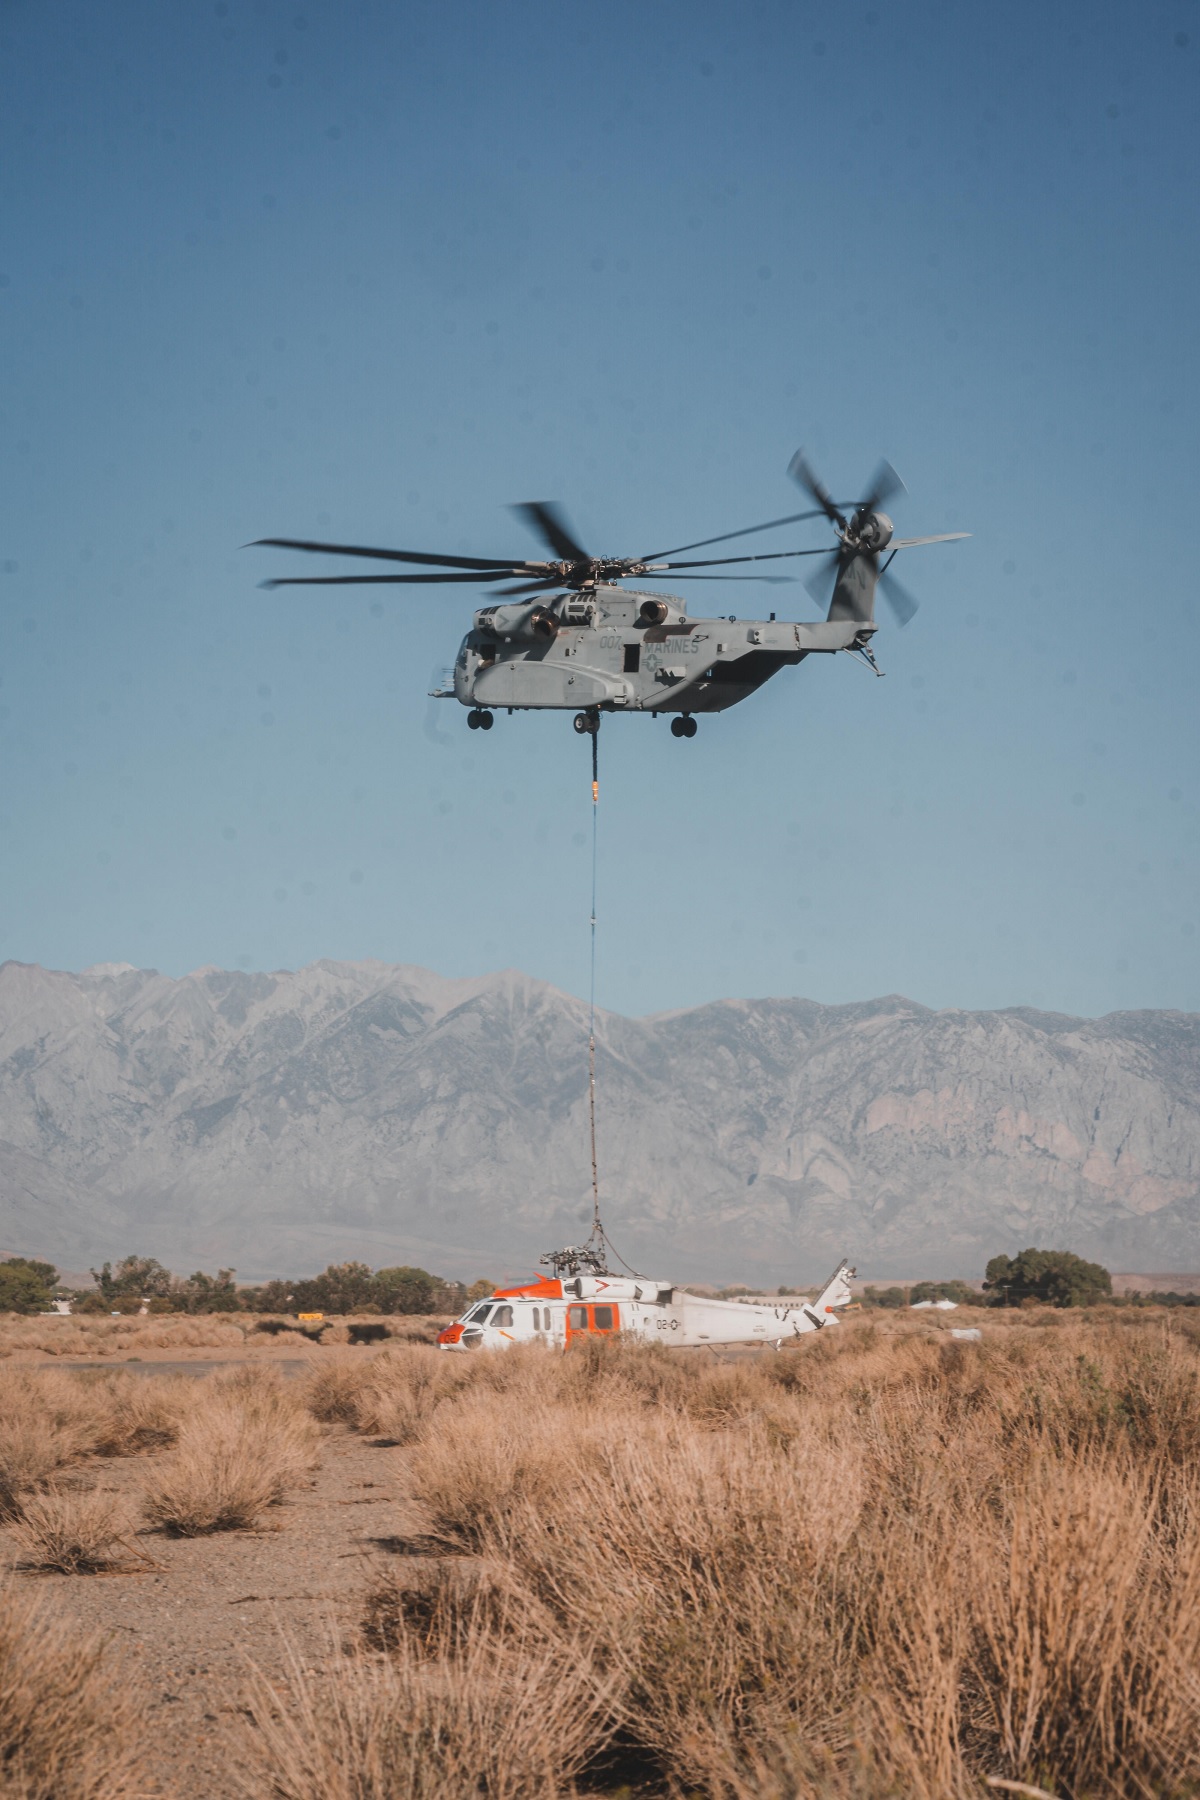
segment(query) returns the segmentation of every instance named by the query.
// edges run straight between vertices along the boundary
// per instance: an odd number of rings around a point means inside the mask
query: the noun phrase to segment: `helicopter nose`
[[[437,1341],[439,1345],[451,1346],[460,1342],[463,1332],[463,1326],[461,1322],[455,1322],[445,1328],[438,1334]]]

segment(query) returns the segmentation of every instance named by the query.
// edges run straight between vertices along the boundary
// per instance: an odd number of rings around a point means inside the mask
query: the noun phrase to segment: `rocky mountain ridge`
[[[586,1008],[577,1000],[515,971],[453,981],[409,966],[328,962],[264,975],[202,969],[180,979],[109,963],[74,975],[11,962],[0,966],[0,1245],[78,1264],[135,1249],[183,1270],[232,1262],[244,1276],[306,1270],[354,1255],[374,1264],[414,1261],[451,1276],[519,1271],[544,1249],[579,1236],[587,1218]],[[936,1011],[896,996],[836,1007],[798,999],[728,1000],[642,1020],[602,1015],[598,1035],[599,1133],[605,1224],[634,1265],[681,1279],[814,1280],[846,1250],[868,1277],[978,1273],[988,1255],[1034,1243],[1070,1248],[1115,1267],[1200,1268],[1200,1017],[1156,1010],[1084,1020],[1030,1011]]]

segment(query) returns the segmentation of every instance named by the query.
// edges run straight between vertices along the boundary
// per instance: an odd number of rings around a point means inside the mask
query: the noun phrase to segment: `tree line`
[[[495,1290],[492,1283],[482,1279],[469,1286],[406,1264],[376,1269],[357,1261],[329,1265],[320,1275],[239,1286],[233,1267],[179,1278],[154,1258],[131,1255],[91,1272],[95,1289],[74,1292],[61,1287],[54,1264],[18,1256],[0,1261],[0,1312],[31,1314],[51,1310],[56,1296],[70,1298],[74,1313],[139,1313],[144,1303],[152,1313],[249,1313],[400,1314],[456,1313]],[[865,1288],[861,1297],[864,1308],[899,1309],[924,1301],[951,1299],[962,1306],[1015,1307],[1031,1304],[1070,1308],[1097,1304],[1198,1306],[1200,1294],[1165,1292],[1136,1293],[1114,1299],[1110,1271],[1069,1252],[1028,1248],[1011,1257],[1001,1254],[988,1261],[982,1292],[960,1280]],[[762,1292],[737,1287],[721,1290],[727,1296]]]
[[[1030,1303],[1071,1308],[1113,1301],[1111,1274],[1102,1265],[1084,1260],[1071,1252],[1028,1248],[1011,1257],[1003,1254],[992,1258],[987,1264],[981,1292],[963,1281],[919,1282],[910,1287],[866,1288],[862,1296],[864,1306],[893,1309],[946,1298],[958,1304],[986,1307],[1019,1307]]]
[[[314,1277],[271,1281],[257,1286],[237,1284],[233,1267],[219,1269],[215,1275],[200,1271],[182,1279],[154,1258],[132,1255],[90,1271],[95,1289],[78,1291],[61,1288],[54,1265],[18,1257],[0,1262],[0,1310],[27,1314],[48,1311],[59,1294],[70,1299],[73,1313],[138,1314],[144,1305],[155,1314],[267,1313],[402,1314],[457,1313],[472,1301],[493,1291],[493,1284],[481,1280],[471,1286],[448,1280],[418,1267],[404,1265],[377,1269],[356,1261],[332,1265]]]

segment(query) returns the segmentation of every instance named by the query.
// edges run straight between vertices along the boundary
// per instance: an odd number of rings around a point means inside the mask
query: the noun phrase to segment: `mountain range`
[[[118,964],[71,974],[13,962],[0,965],[0,1247],[74,1266],[136,1250],[182,1272],[233,1264],[242,1278],[311,1271],[335,1260],[419,1264],[447,1276],[508,1275],[588,1231],[587,1008],[578,1000],[516,971],[450,980],[416,967],[322,961],[296,972],[244,973],[205,968],[179,979]],[[1093,1021],[1028,1010],[938,1011],[895,996],[833,1007],[795,998],[727,1000],[642,1019],[600,1014],[596,1034],[602,1215],[619,1252],[636,1267],[667,1278],[776,1284],[819,1279],[845,1251],[869,1279],[980,1274],[988,1256],[1030,1245],[1067,1248],[1115,1267],[1200,1268],[1200,1016],[1164,1011],[1124,1012]]]

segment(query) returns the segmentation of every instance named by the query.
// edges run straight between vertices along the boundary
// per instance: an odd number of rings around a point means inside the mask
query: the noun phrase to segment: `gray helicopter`
[[[968,537],[960,532],[897,540],[883,504],[904,487],[888,462],[882,463],[862,500],[837,504],[798,451],[788,472],[816,503],[815,509],[636,558],[592,557],[579,545],[561,511],[549,502],[524,502],[513,509],[553,553],[554,560],[488,559],[273,538],[257,541],[264,546],[417,565],[428,572],[275,578],[263,586],[514,583],[492,589],[461,644],[452,674],[432,693],[469,707],[469,728],[491,730],[496,710],[573,710],[575,731],[596,734],[603,712],[669,714],[675,737],[695,736],[697,714],[720,712],[746,699],[782,668],[814,654],[847,652],[881,675],[872,651],[875,589],[879,584],[901,626],[911,619],[918,604],[888,570],[897,551]],[[743,620],[730,615],[691,619],[681,598],[620,583],[669,571],[676,580],[787,581],[782,575],[712,573],[720,568],[814,556],[824,559],[805,586],[828,612],[820,621]],[[836,534],[836,546],[684,561],[671,560],[686,552],[817,518],[826,518]]]

